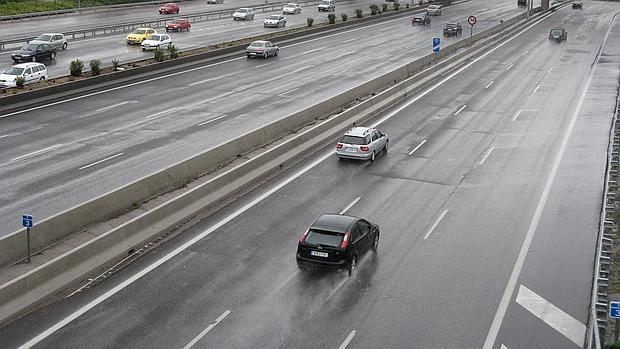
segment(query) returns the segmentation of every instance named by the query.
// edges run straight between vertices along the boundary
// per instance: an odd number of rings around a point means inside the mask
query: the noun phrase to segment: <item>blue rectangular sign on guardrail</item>
[[[609,305],[609,317],[615,319],[616,319],[620,318],[620,302],[615,302],[611,301]]]
[[[33,219],[32,215],[24,214],[22,216],[22,225],[27,228],[32,228],[33,224]]]
[[[440,51],[440,38],[433,38],[432,41],[433,52],[435,53],[439,53]]]

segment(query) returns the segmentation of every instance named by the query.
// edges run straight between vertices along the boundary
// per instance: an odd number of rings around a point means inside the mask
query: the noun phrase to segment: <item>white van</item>
[[[318,5],[318,11],[335,11],[335,0],[321,0],[321,1]]]
[[[48,72],[46,66],[40,63],[23,63],[15,65],[8,69],[0,75],[0,88],[15,87],[17,78],[22,76],[25,80],[25,84],[29,84],[44,80],[48,78]]]

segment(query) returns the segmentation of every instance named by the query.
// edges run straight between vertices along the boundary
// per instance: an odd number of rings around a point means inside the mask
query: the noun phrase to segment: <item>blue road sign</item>
[[[32,215],[24,214],[22,216],[22,223],[24,227],[31,228],[33,225],[33,219]]]
[[[432,42],[433,52],[435,53],[439,53],[440,51],[440,38],[433,38]]]
[[[616,319],[620,318],[620,302],[615,302],[611,301],[609,307],[609,317],[615,319]]]

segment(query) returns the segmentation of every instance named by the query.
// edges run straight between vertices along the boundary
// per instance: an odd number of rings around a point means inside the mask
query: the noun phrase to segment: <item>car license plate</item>
[[[311,251],[310,255],[311,254],[313,256],[322,257],[326,257],[324,258],[328,257],[328,253],[327,252]]]
[[[357,149],[353,147],[347,147],[345,150],[348,152],[357,152]]]

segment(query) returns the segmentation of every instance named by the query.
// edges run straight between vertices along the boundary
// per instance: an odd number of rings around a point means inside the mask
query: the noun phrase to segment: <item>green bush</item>
[[[341,16],[343,22],[346,22],[348,18],[348,15],[346,13],[342,13]]]
[[[120,62],[118,60],[114,59],[112,61],[112,65],[115,71],[116,70],[119,68],[120,64]]]
[[[400,8],[400,4],[398,3],[394,3],[394,11],[399,11]]]
[[[17,77],[15,81],[16,85],[16,87],[21,89],[22,88],[24,87],[25,83],[26,82],[24,77],[20,76],[18,77]]]
[[[357,19],[358,18],[362,18],[363,16],[363,11],[360,9],[356,9],[355,11]]]
[[[372,4],[371,6],[370,4],[371,15],[375,15],[379,12],[379,8],[376,4]]]
[[[382,5],[382,12],[387,12],[388,10],[388,4],[384,3]]]
[[[91,70],[92,75],[95,76],[100,75],[101,69],[101,61],[97,59],[93,59],[95,60],[91,60],[89,63]]]
[[[160,62],[164,61],[164,52],[160,49],[158,48],[154,50],[154,59],[157,61],[155,62]]]
[[[607,345],[603,348],[608,349],[620,349],[620,342],[612,344],[609,345]]]
[[[307,20],[307,25],[308,27],[312,27],[313,25],[314,19],[310,17],[308,17]]]
[[[179,55],[178,48],[174,45],[173,44],[168,47],[168,48],[170,59],[175,59],[179,57]]]
[[[70,75],[75,76],[77,76],[76,77],[81,75],[84,67],[84,63],[80,59],[76,59],[76,60],[71,61],[69,68],[70,72]]]
[[[328,20],[330,24],[335,24],[336,19],[336,15],[334,13],[330,13],[329,15],[328,13]]]

